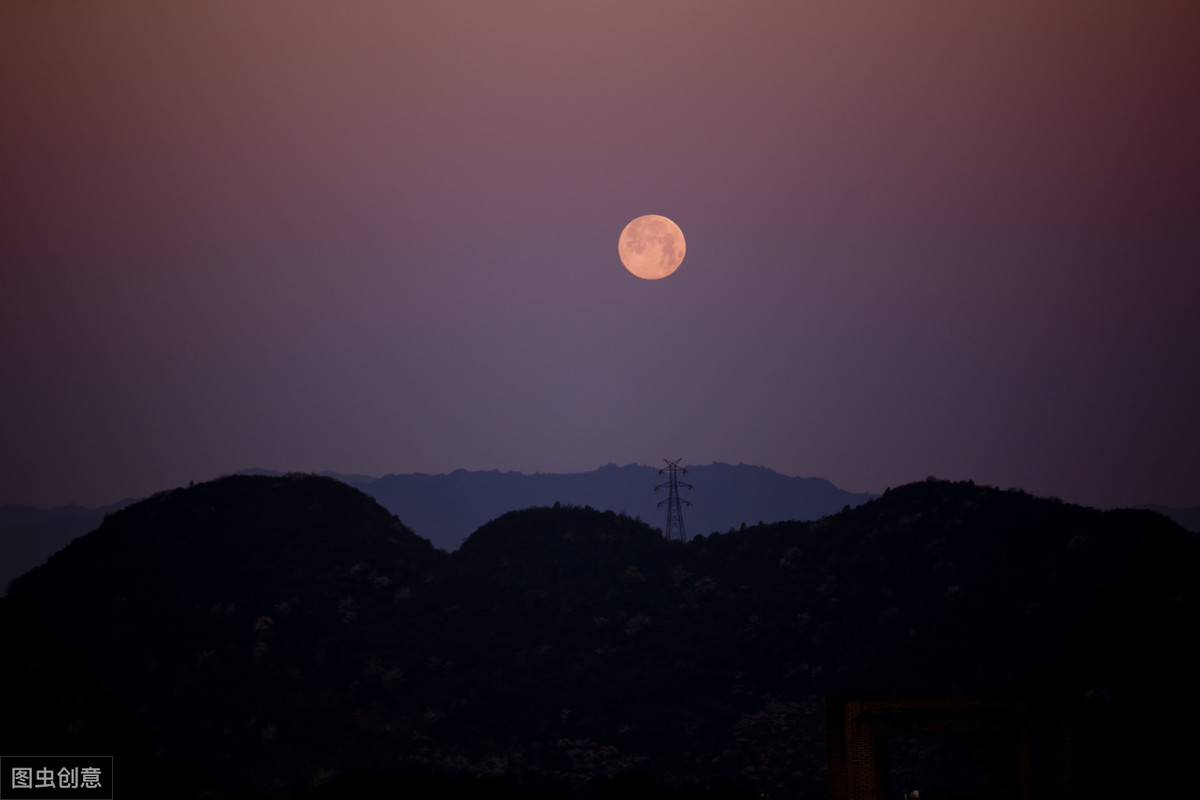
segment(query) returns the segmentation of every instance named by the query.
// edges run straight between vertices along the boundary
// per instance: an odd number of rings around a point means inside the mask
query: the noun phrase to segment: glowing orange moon
[[[679,266],[685,256],[686,242],[681,229],[671,219],[658,215],[643,215],[629,222],[621,233],[618,244],[618,252],[620,259],[628,271],[637,277],[648,280],[658,280],[671,275]]]

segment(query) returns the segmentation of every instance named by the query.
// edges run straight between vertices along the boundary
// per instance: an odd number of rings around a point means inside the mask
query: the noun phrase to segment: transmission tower
[[[683,542],[687,541],[681,509],[681,503],[691,506],[691,502],[680,498],[678,488],[683,486],[690,490],[694,490],[693,486],[678,480],[678,473],[688,474],[686,469],[678,466],[680,459],[672,461],[663,458],[666,466],[659,470],[659,475],[668,474],[668,480],[656,486],[655,491],[665,488],[669,490],[667,500],[658,502],[659,509],[665,504],[668,509],[666,527],[664,531],[664,538]]]

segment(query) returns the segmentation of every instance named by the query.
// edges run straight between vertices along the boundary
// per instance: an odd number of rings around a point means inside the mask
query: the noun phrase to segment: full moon
[[[658,280],[671,275],[679,266],[685,256],[686,244],[682,231],[671,219],[657,215],[643,215],[629,222],[621,233],[618,244],[618,252],[620,259],[628,271],[637,277],[648,280]]]

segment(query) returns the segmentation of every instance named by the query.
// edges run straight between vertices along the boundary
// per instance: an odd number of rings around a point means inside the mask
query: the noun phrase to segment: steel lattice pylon
[[[685,542],[687,541],[681,508],[681,504],[693,505],[690,501],[680,499],[678,487],[683,486],[690,490],[694,490],[693,486],[678,480],[678,473],[688,474],[686,469],[678,466],[680,459],[672,461],[663,458],[666,466],[659,471],[659,475],[668,474],[668,480],[655,487],[655,491],[665,488],[669,490],[667,500],[659,502],[658,507],[667,506],[667,521],[664,533],[664,539]]]

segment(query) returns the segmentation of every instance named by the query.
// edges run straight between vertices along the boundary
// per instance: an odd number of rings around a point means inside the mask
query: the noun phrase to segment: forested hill
[[[408,762],[444,775],[536,776],[564,793],[634,769],[652,775],[660,797],[669,787],[728,779],[730,789],[800,797],[826,797],[824,701],[831,692],[1023,692],[1063,707],[1081,722],[1076,744],[1081,787],[1115,786],[1144,773],[1170,778],[1173,764],[1186,764],[1188,740],[1159,735],[1161,722],[1197,711],[1192,681],[1198,662],[1188,646],[1197,623],[1197,538],[1154,512],[1093,510],[967,483],[925,482],[897,488],[864,505],[812,522],[778,523],[672,544],[637,519],[584,507],[541,507],[508,513],[481,527],[452,555],[435,549],[363,493],[329,478],[236,476],[154,496],[119,512],[13,585],[0,607],[5,640],[0,752],[111,753],[130,791],[169,784],[185,795],[342,795],[412,773],[378,771]]]

